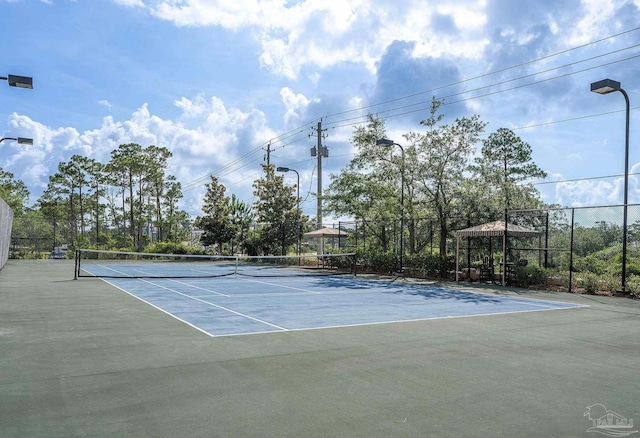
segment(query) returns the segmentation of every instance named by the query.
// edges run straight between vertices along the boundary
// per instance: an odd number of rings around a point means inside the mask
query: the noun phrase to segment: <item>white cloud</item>
[[[619,205],[623,205],[624,182],[624,178],[620,176],[606,179],[589,179],[558,182],[555,189],[555,199],[547,200],[561,205],[576,206],[588,206]],[[629,203],[636,203],[640,202],[640,182],[636,176],[630,174],[629,178]],[[640,163],[633,165],[629,174],[640,172]],[[559,181],[563,180],[562,174],[554,174],[553,179]]]
[[[286,109],[284,117],[285,125],[295,124],[300,121],[302,116],[311,102],[307,97],[302,94],[297,94],[287,87],[283,87],[280,92],[281,97]]]
[[[98,104],[107,108],[108,108],[110,111],[112,107],[109,101],[107,100],[101,100],[97,102],[99,103]]]
[[[593,40],[594,35],[602,36],[611,34],[621,30],[619,27],[620,23],[615,19],[620,9],[628,1],[624,0],[582,0],[583,11],[583,15],[579,21],[572,27],[572,33],[569,42],[570,45],[575,46],[586,43]]]
[[[145,6],[143,0],[113,0],[115,1],[115,3],[126,6],[131,7],[143,7]]]
[[[452,17],[457,27],[462,30],[466,31],[480,28],[486,24],[487,18],[484,10],[486,7],[486,1],[479,1],[470,3],[460,2],[442,3],[438,4],[436,8],[438,13]]]
[[[323,77],[318,73],[316,72],[309,75],[308,76],[308,80],[313,84],[317,86],[320,81],[320,79]]]
[[[555,202],[561,205],[565,205],[574,207],[583,206],[594,206],[619,204],[623,201],[619,194],[619,181],[609,182],[611,181],[586,181],[571,181],[558,183],[556,186],[556,197]]]
[[[9,121],[9,132],[16,136],[28,133],[34,140],[34,146],[18,145],[13,146],[5,161],[0,161],[0,167],[15,174],[16,178],[25,181],[33,192],[31,202],[35,202],[48,183],[48,176],[56,173],[58,164],[69,160],[72,155],[79,154],[105,163],[109,161],[111,152],[121,144],[133,142],[146,146],[154,145],[167,147],[174,155],[169,162],[169,172],[191,189],[185,191],[184,208],[193,215],[199,214],[199,207],[207,178],[194,184],[189,184],[199,177],[221,169],[228,173],[234,168],[225,166],[239,157],[254,151],[259,162],[262,157],[261,144],[276,135],[267,125],[266,117],[260,110],[243,111],[237,108],[227,108],[221,100],[215,97],[207,100],[202,94],[192,100],[184,97],[174,103],[184,112],[178,121],[167,120],[151,113],[146,103],[135,111],[128,120],[119,121],[110,116],[105,117],[100,127],[80,133],[73,127],[50,128],[23,115],[11,114]],[[237,193],[250,198],[253,179],[247,179],[238,184]],[[242,173],[233,172],[231,182],[241,179]],[[254,163],[252,169],[244,169],[243,172],[255,172],[259,165]],[[186,127],[184,121],[192,122],[194,127]]]
[[[327,68],[342,62],[364,63],[370,71],[375,71],[375,64],[392,41],[401,40],[416,42],[415,56],[440,56],[445,53],[461,56],[478,57],[487,41],[482,32],[487,20],[485,10],[487,6],[484,0],[451,1],[432,4],[417,0],[403,1],[401,7],[393,1],[373,2],[358,0],[327,1],[323,0],[305,0],[293,3],[282,0],[237,0],[233,2],[218,2],[198,0],[138,0],[149,6],[151,13],[178,26],[218,26],[232,30],[247,29],[252,32],[262,51],[259,58],[262,67],[289,78],[296,78],[303,67],[308,65]],[[433,14],[448,16],[458,29],[464,31],[454,35],[434,31],[431,21]],[[122,3],[129,3],[124,0],[116,0]]]

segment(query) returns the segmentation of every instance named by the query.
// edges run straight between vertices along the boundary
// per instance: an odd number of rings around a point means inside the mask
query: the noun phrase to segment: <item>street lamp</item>
[[[33,139],[29,138],[25,138],[21,137],[13,138],[8,137],[6,138],[2,138],[0,139],[0,143],[5,140],[10,140],[17,141],[19,145],[20,144],[33,145]]]
[[[300,256],[300,177],[298,172],[294,169],[286,167],[277,167],[276,171],[285,173],[291,171],[296,173],[297,177],[297,202],[296,223],[296,227],[297,249],[297,255]]]
[[[626,105],[626,123],[625,146],[625,162],[624,185],[623,227],[622,271],[622,292],[626,294],[626,270],[627,248],[627,227],[628,187],[629,148],[629,131],[630,109],[629,97],[619,82],[609,79],[605,79],[597,82],[591,83],[591,91],[600,94],[606,94],[618,91],[622,93],[625,99]]]
[[[404,223],[404,189],[405,167],[405,155],[404,148],[400,145],[389,139],[381,138],[376,141],[377,146],[383,145],[384,146],[397,146],[401,149],[402,155],[401,180],[401,213],[400,236],[400,241],[399,272],[402,272],[403,264],[403,245]]]
[[[6,77],[0,75],[0,80],[7,80],[9,86],[17,87],[21,88],[32,89],[33,87],[33,81],[31,77],[20,76],[16,75],[10,75],[10,74]]]

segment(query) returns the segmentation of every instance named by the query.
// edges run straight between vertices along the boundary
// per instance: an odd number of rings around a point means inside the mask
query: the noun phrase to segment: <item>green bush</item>
[[[640,260],[637,258],[628,258],[627,261],[627,275],[640,275]],[[621,275],[621,263],[617,271],[618,275]]]
[[[180,243],[166,242],[158,242],[147,246],[144,250],[145,253],[172,254],[204,254],[200,249],[189,247],[185,245]]]
[[[425,276],[430,277],[440,277],[447,274],[453,264],[454,257],[450,256],[443,260],[439,256],[430,254],[405,254],[403,257],[403,267],[405,271],[411,275]],[[387,274],[396,273],[399,266],[399,258],[398,254],[389,252],[383,253],[373,250],[367,249],[368,250],[359,249],[357,252],[359,270]]]
[[[634,274],[629,276],[626,283],[627,289],[631,294],[633,296],[637,298],[640,297],[640,276]]]
[[[601,274],[599,275],[591,272],[574,273],[574,281],[576,286],[584,289],[588,293],[594,293],[598,291],[602,291],[615,292],[620,286],[620,278],[613,274]]]
[[[582,258],[574,257],[574,269],[579,272],[590,272],[598,274],[602,274],[606,272],[610,268],[611,262],[600,259],[596,254],[590,254],[589,256]]]
[[[439,277],[448,272],[450,267],[454,260],[454,257],[448,257],[443,261],[438,255],[432,254],[410,254],[403,257],[403,264],[406,269],[415,274],[418,275],[430,277]]]
[[[535,266],[517,266],[515,272],[516,278],[516,282],[517,286],[522,287],[527,287],[533,285],[541,285],[546,284],[547,280],[547,274],[546,269]]]
[[[613,292],[618,290],[621,286],[621,279],[620,274],[617,275],[609,273],[604,273],[606,274],[599,275],[597,285],[599,291],[608,291]]]
[[[598,286],[598,275],[594,273],[590,272],[583,272],[579,273],[574,273],[573,280],[576,287],[582,288],[588,293],[593,293],[597,290]]]
[[[365,266],[368,268],[366,269],[381,273],[390,274],[396,271],[398,267],[399,260],[396,254],[390,253],[383,253],[369,252],[365,254]]]

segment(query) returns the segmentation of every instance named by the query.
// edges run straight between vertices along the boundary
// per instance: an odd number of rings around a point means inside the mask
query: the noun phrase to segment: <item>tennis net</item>
[[[354,253],[292,256],[246,256],[242,255],[228,256],[169,254],[162,254],[116,251],[82,249],[77,249],[75,255],[75,269],[74,278],[89,277],[116,278],[209,278],[239,275],[255,277],[281,277],[355,274],[356,258]]]

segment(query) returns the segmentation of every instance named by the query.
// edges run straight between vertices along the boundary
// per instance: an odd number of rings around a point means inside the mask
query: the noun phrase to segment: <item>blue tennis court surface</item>
[[[110,284],[211,336],[232,335],[335,327],[432,319],[573,308],[581,306],[574,304],[463,291],[423,285],[412,285],[369,280],[348,276],[271,278],[232,277],[175,279],[153,278],[115,278],[107,280]]]

